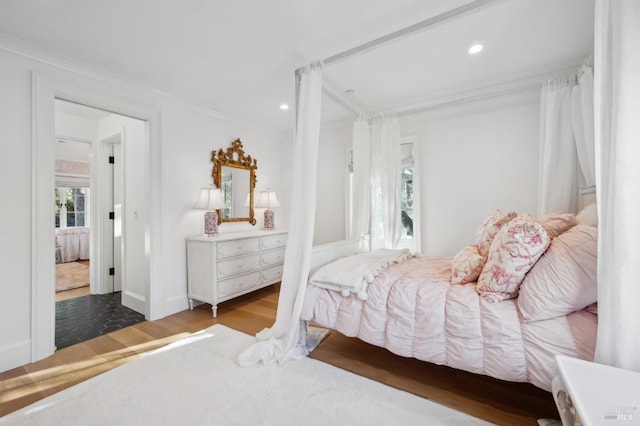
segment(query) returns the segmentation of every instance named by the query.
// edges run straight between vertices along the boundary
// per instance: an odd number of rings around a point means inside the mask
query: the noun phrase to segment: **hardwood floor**
[[[218,323],[252,335],[274,323],[278,296],[278,285],[267,288],[221,304],[216,319],[212,318],[210,305],[201,305],[192,311],[188,310],[156,321],[147,321],[58,351],[49,358],[0,374],[0,416],[4,415],[117,366],[134,359],[143,353],[158,348],[194,332]],[[500,425],[536,425],[536,418],[558,418],[551,394],[531,385],[505,382],[411,359],[401,357],[353,338],[347,338],[332,330],[331,335],[312,353],[311,357],[486,420]]]
[[[80,297],[86,296],[90,294],[90,286],[86,286],[63,291],[57,292],[55,293],[56,302],[67,300]]]

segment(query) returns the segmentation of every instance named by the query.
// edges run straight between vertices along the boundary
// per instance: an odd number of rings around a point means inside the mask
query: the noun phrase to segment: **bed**
[[[72,262],[78,260],[88,260],[90,257],[90,227],[73,227],[69,228],[55,228],[56,252],[56,263],[63,263]]]
[[[499,300],[481,291],[480,277],[468,283],[456,278],[457,258],[416,256],[394,262],[376,272],[367,282],[365,293],[338,291],[337,287],[318,285],[315,274],[337,262],[327,262],[327,253],[335,252],[336,248],[318,251],[315,269],[308,284],[301,318],[386,349],[396,354],[510,381],[531,383],[548,391],[557,372],[554,355],[563,355],[592,361],[594,355],[597,327],[595,269],[597,246],[597,229],[590,223],[581,223],[572,215],[565,215],[559,222],[556,215],[555,232],[549,226],[548,244],[542,244],[539,257],[529,260],[531,264],[513,293],[501,288]],[[516,219],[510,218],[491,238],[498,241]],[[481,275],[490,267],[494,243],[488,245],[488,260],[483,265]],[[363,254],[354,254],[352,260]]]

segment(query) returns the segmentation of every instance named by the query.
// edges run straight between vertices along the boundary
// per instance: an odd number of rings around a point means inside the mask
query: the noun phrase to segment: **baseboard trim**
[[[0,347],[0,372],[4,372],[31,362],[31,339],[28,339],[13,343]]]
[[[122,305],[129,307],[135,311],[146,315],[146,307],[145,298],[135,293],[128,291],[122,291]]]
[[[180,312],[187,310],[189,308],[188,301],[186,296],[176,297],[166,301],[165,306],[165,315],[168,316]]]

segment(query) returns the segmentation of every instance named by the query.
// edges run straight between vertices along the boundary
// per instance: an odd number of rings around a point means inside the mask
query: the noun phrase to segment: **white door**
[[[139,226],[141,221],[145,220],[144,212],[136,203],[144,196],[140,169],[135,167],[129,169],[127,161],[130,155],[137,155],[136,149],[142,151],[145,147],[138,142],[144,135],[145,123],[139,120],[123,118],[121,127],[111,126],[118,133],[101,140],[101,162],[102,171],[100,188],[104,193],[100,195],[101,211],[101,240],[100,244],[102,265],[100,265],[100,273],[104,281],[101,293],[121,292],[121,305],[145,315],[145,293],[148,283],[145,275],[140,273],[144,269],[145,253],[144,226]]]
[[[122,291],[123,252],[122,248],[123,242],[122,234],[123,228],[122,223],[123,201],[123,178],[122,155],[122,143],[117,143],[113,145],[113,155],[114,159],[113,168],[112,191],[113,195],[113,209],[114,215],[112,239],[113,237],[113,265],[114,269],[113,282],[113,291]]]
[[[105,294],[115,292],[114,279],[114,214],[113,209],[114,201],[114,192],[113,188],[114,176],[114,166],[113,162],[114,154],[114,143],[110,140],[104,143],[102,151],[103,155],[101,160],[104,170],[100,196],[101,202],[100,215],[101,239],[100,266],[101,264],[100,273],[101,279],[99,294]],[[117,141],[121,140],[118,136]]]
[[[102,239],[101,250],[100,275],[102,279],[98,293],[103,294],[122,291],[123,252],[122,248],[123,236],[122,216],[123,212],[123,178],[122,155],[122,144],[123,134],[100,141],[103,145],[102,154],[103,183],[100,187],[101,210],[100,221]]]

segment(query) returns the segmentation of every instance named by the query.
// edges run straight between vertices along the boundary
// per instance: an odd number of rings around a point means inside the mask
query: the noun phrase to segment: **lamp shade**
[[[275,207],[279,207],[280,205],[276,195],[275,191],[271,191],[267,189],[266,191],[261,191],[260,196],[257,201],[256,206],[258,208],[264,208],[269,209]]]
[[[222,196],[221,190],[212,186],[210,187],[201,189],[200,196],[198,200],[194,206],[194,208],[198,209],[209,210],[209,211],[214,210],[223,209],[227,207]]]

